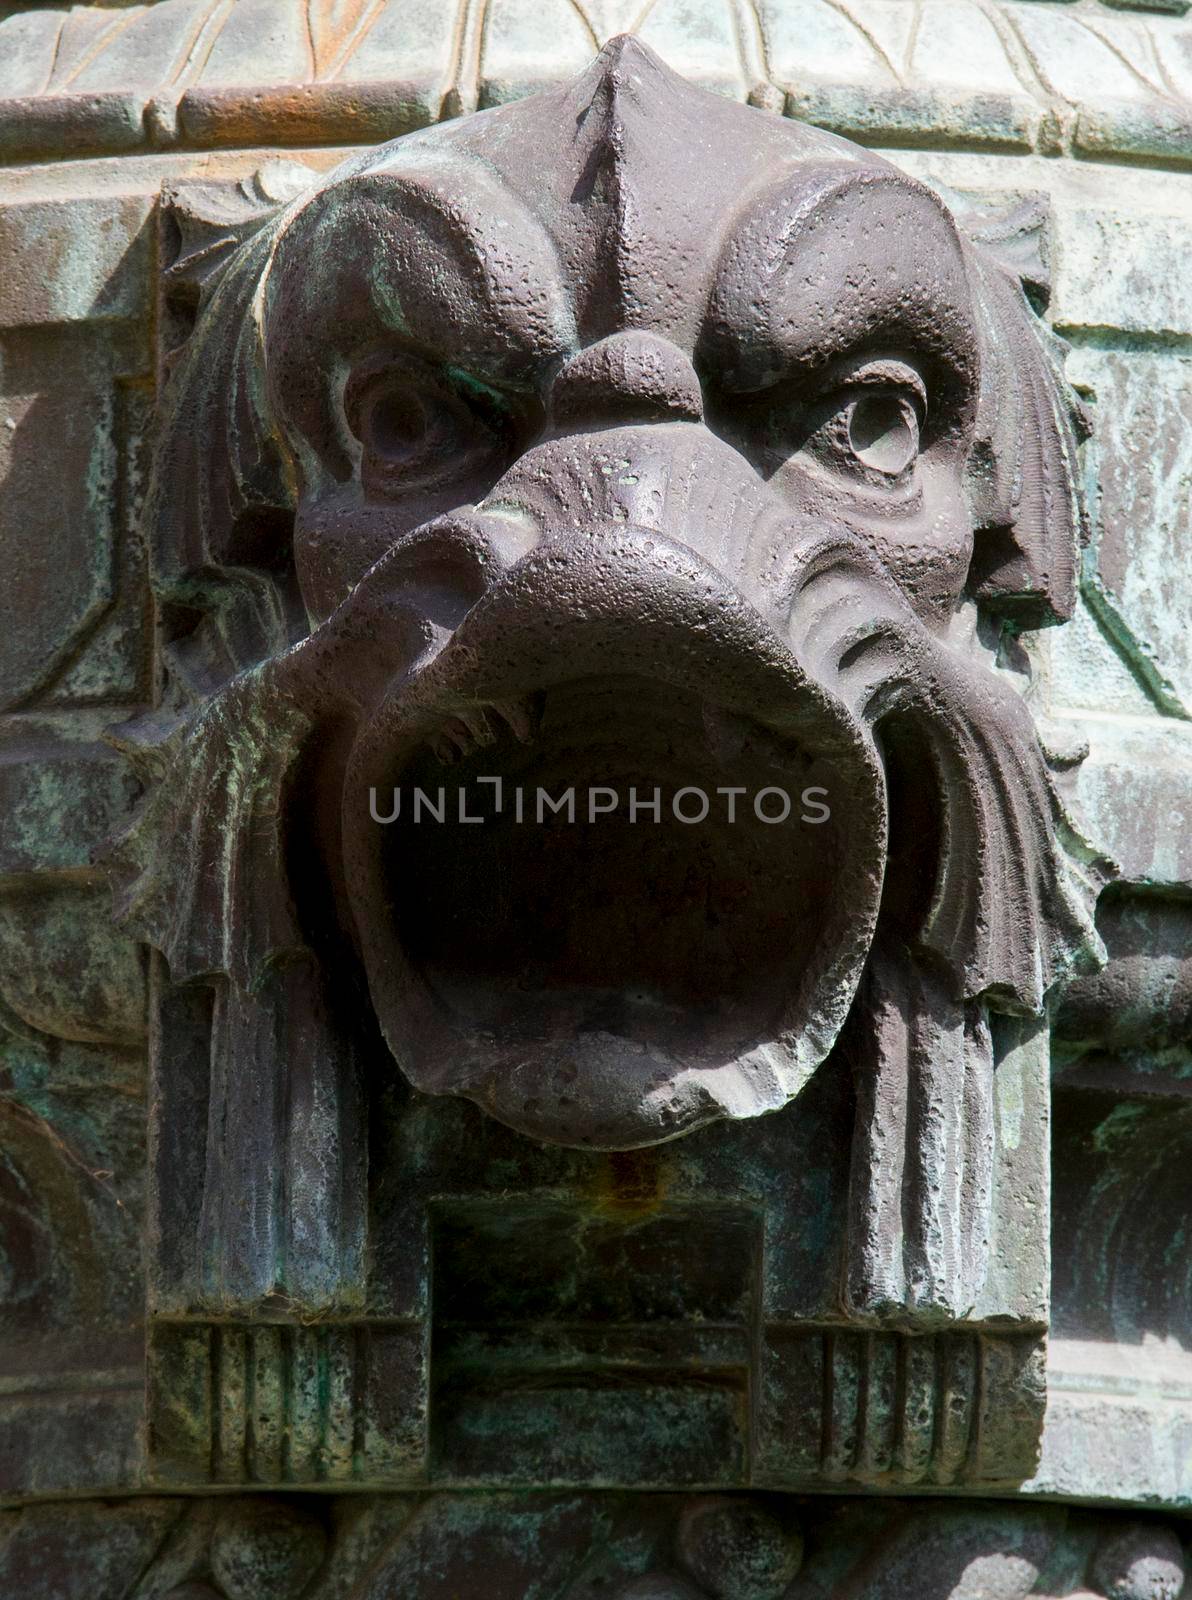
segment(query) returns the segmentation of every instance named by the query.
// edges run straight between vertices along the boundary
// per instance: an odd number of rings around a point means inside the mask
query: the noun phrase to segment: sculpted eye
[[[866,363],[836,376],[811,412],[804,451],[820,467],[857,480],[872,487],[901,487],[908,482],[921,448],[921,434],[926,411],[926,391],[917,373],[904,363],[886,360]]]
[[[445,407],[430,401],[409,385],[402,384],[376,395],[364,416],[364,441],[385,457],[398,460],[415,455],[425,447],[428,435],[433,436],[451,432],[450,417]]]
[[[901,475],[913,462],[919,453],[919,420],[915,409],[906,395],[890,391],[863,394],[849,404],[847,426],[848,442],[856,458],[866,466],[890,476]]]
[[[463,395],[447,375],[422,362],[402,360],[367,364],[352,375],[345,392],[344,405],[349,426],[362,446],[362,478],[367,488],[383,490],[427,488],[449,478],[459,481],[470,470],[500,456],[505,448],[497,396],[473,397]]]
[[[379,460],[398,470],[407,470],[443,452],[455,451],[488,432],[483,423],[459,397],[406,381],[375,384],[361,412],[361,442]]]

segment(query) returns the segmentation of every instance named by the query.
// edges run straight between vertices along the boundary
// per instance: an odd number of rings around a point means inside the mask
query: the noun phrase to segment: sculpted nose
[[[571,357],[557,376],[551,390],[551,413],[556,424],[589,424],[612,421],[700,420],[704,411],[699,379],[686,353],[664,338],[637,329],[617,333],[587,347]]]

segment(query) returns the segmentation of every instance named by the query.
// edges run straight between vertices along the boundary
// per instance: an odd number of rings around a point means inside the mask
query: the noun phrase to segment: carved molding
[[[632,28],[675,69],[702,86],[872,142],[915,146],[926,136],[943,146],[1150,159],[1177,167],[1187,165],[1189,100],[1187,0],[1098,0],[1063,6],[952,0],[940,8],[910,0],[811,0],[793,9],[779,0],[703,0],[697,10],[665,0],[643,5],[621,0],[543,0],[530,12],[511,0],[410,6],[395,0],[327,7],[272,0],[249,13],[205,0],[159,0],[145,7],[77,6],[64,26],[52,8],[24,8],[0,22],[0,160],[147,150],[368,143],[564,82],[611,36]]]
[[[528,1498],[500,1495],[298,1497],[143,1499],[115,1507],[89,1502],[0,1513],[0,1577],[24,1600],[61,1600],[84,1574],[110,1600],[157,1595],[169,1600],[377,1600],[450,1600],[480,1592],[491,1600],[593,1600],[807,1600],[820,1595],[832,1600],[965,1600],[974,1593],[1017,1599],[1072,1596],[1084,1600],[1179,1600],[1188,1563],[1179,1524],[1059,1507],[1025,1507],[976,1501],[960,1509],[900,1500],[797,1499],[778,1495],[613,1495],[542,1493]]]

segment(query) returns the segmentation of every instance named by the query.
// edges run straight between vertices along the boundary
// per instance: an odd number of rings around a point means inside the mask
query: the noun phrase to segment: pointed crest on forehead
[[[743,197],[784,169],[813,168],[827,161],[858,168],[881,164],[863,150],[822,131],[756,111],[688,83],[635,38],[624,36],[610,40],[590,67],[570,85],[503,108],[459,126],[459,141],[497,169],[553,235],[576,295],[577,322],[586,341],[628,327],[651,327],[689,348],[695,339],[721,238]]]
[[[876,155],[826,132],[744,106],[687,83],[635,39],[613,39],[580,77],[561,88],[411,134],[348,161],[271,217],[226,265],[164,402],[149,514],[164,588],[219,615],[236,666],[284,643],[305,621],[288,597],[296,591],[289,526],[301,498],[353,482],[359,453],[343,399],[354,366],[390,353],[427,362],[452,385],[476,384],[507,409],[544,404],[555,374],[579,350],[629,328],[658,338],[687,358],[720,399],[813,393],[818,378],[863,355],[904,356],[925,379],[933,430],[967,457],[967,483],[978,540],[970,593],[1025,626],[1070,614],[1083,516],[1076,449],[1079,425],[1059,353],[1014,281],[981,245],[966,238],[939,197]]]

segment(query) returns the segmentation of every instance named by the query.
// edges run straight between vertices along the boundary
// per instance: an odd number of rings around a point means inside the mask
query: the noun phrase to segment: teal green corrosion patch
[[[524,1600],[552,1600],[568,1590],[614,1533],[618,1506],[595,1496],[547,1495],[516,1496],[436,1497],[423,1503],[403,1529],[399,1548],[373,1577],[370,1593],[387,1595],[393,1600],[417,1600],[426,1592],[479,1597],[478,1580],[495,1594],[520,1596]]]
[[[139,785],[124,761],[100,744],[48,741],[30,746],[16,742],[0,747],[0,813],[5,819],[0,835],[0,876],[12,877],[53,872],[85,872],[93,867],[95,851],[118,828],[139,791]]]
[[[1095,1129],[1093,1135],[1093,1147],[1101,1154],[1111,1155],[1135,1139],[1152,1115],[1151,1108],[1137,1103],[1123,1103],[1113,1107]]]

